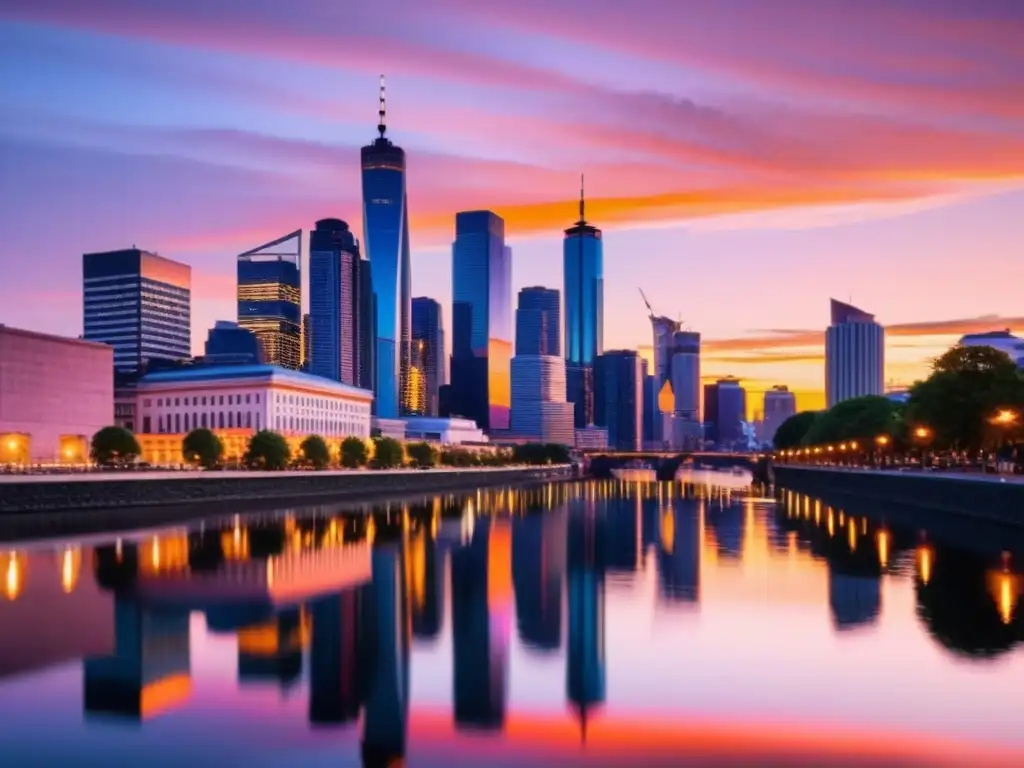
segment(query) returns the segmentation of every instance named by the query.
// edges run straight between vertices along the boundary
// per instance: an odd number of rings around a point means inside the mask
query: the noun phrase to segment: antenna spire
[[[380,77],[379,112],[379,122],[377,127],[382,140],[384,138],[386,130],[386,104],[385,81],[385,77],[382,73]]]
[[[585,217],[584,212],[585,206],[584,183],[584,175],[581,173],[580,192],[579,214],[580,218],[579,221],[581,224],[585,223]]]

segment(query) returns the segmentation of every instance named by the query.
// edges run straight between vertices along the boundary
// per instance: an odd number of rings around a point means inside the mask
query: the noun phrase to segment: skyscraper
[[[214,327],[209,330],[203,358],[203,363],[220,365],[231,364],[262,364],[262,353],[254,333],[230,321],[216,321]]]
[[[715,400],[712,408],[705,400],[705,412],[716,414],[713,430],[718,447],[728,449],[736,446],[743,438],[743,423],[746,419],[746,392],[740,384],[740,380],[733,377],[727,377],[717,381],[711,390],[705,387],[705,398],[711,397]]]
[[[776,431],[781,424],[796,413],[796,402],[794,393],[789,391],[785,385],[777,385],[764,393],[763,404],[763,424],[762,433],[757,436],[764,441],[769,442],[773,440]]]
[[[239,325],[252,331],[257,337],[266,363],[296,370],[300,369],[301,353],[301,251],[302,231],[298,230],[237,256],[237,300]]]
[[[408,219],[404,151],[385,137],[386,123],[384,80],[381,76],[378,139],[361,149],[364,234],[364,247],[370,264],[375,302],[375,374],[373,378],[376,414],[379,418],[397,418],[405,411],[409,400],[408,369],[411,350],[411,286]]]
[[[548,355],[562,357],[561,335],[561,317],[560,298],[558,290],[542,287],[527,287],[519,292],[516,319],[515,355]]]
[[[313,374],[354,386],[362,386],[365,380],[364,369],[369,366],[370,349],[364,342],[364,326],[372,322],[372,317],[368,316],[368,296],[364,295],[364,273],[370,265],[361,258],[358,243],[345,222],[335,219],[325,219],[317,222],[310,236],[310,352],[309,371]]]
[[[511,362],[511,427],[516,436],[525,437],[542,442],[569,445],[574,444],[574,407],[566,399],[565,361],[560,355],[559,332],[560,320],[559,293],[551,289],[535,287],[520,290],[516,319],[516,355]]]
[[[302,370],[308,370],[312,357],[311,344],[312,340],[311,323],[311,315],[307,312],[302,315],[301,329],[300,329],[302,341]]]
[[[114,368],[125,373],[138,371],[151,359],[181,359],[190,356],[191,340],[190,311],[190,267],[136,248],[118,251],[83,254],[83,335],[85,340],[109,344],[114,350]]]
[[[439,414],[439,389],[447,382],[447,358],[445,350],[445,344],[442,309],[440,303],[429,297],[417,297],[412,299],[412,336],[414,348],[419,348],[423,372],[425,395],[425,415],[435,416]]]
[[[831,299],[831,324],[826,332],[825,343],[826,371],[826,396],[828,407],[848,399],[870,395],[881,395],[884,390],[884,328],[875,321],[874,316],[850,305]]]
[[[674,399],[672,446],[676,449],[689,449],[699,447],[702,437],[700,421],[701,376],[700,369],[701,338],[699,333],[687,331],[675,331],[672,336],[670,366],[672,387]]]
[[[473,419],[484,430],[508,429],[511,392],[511,250],[504,242],[504,221],[491,211],[470,211],[456,214],[456,237],[453,246],[453,283],[451,387],[450,415],[458,415]]]
[[[563,247],[565,314],[565,343],[567,399],[575,405],[575,427],[582,428],[594,421],[593,382],[593,367],[595,359],[603,352],[603,243],[601,230],[587,223],[584,214],[584,194],[581,177],[580,217],[574,226],[566,230]]]
[[[595,425],[608,428],[608,447],[620,451],[640,451],[642,447],[643,372],[641,359],[635,350],[619,350],[604,353],[596,359],[594,370],[595,392]]]

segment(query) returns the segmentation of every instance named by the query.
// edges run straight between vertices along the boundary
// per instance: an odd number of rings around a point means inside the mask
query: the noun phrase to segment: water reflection
[[[111,722],[149,724],[169,717],[183,723],[160,747],[179,761],[212,730],[258,763],[277,764],[251,737],[254,722],[333,735],[343,764],[379,765],[480,763],[545,764],[568,748],[597,762],[625,747],[677,755],[732,754],[754,722],[778,722],[782,731],[831,727],[915,735],[924,750],[951,727],[972,748],[1024,749],[1024,738],[1010,722],[987,722],[973,711],[992,683],[975,672],[996,659],[1013,659],[1004,672],[1010,691],[1024,685],[1021,559],[1014,554],[935,538],[784,490],[773,505],[732,488],[606,481],[450,495],[416,503],[357,508],[317,507],[126,536],[98,544],[70,541],[12,548],[0,555],[0,735],[24,761],[39,756],[42,713],[78,710],[85,720],[66,727],[66,754],[111,748],[101,729]],[[907,708],[883,707],[864,691],[884,692],[907,659],[927,654],[930,648],[952,653],[921,683],[960,691],[931,729]],[[749,735],[749,762],[821,753],[824,743]],[[730,721],[739,735],[710,745],[685,729],[696,711],[707,723]],[[781,678],[810,681],[787,690],[739,661],[746,654],[774,656]],[[853,634],[869,642],[874,656],[852,661],[830,646]],[[840,657],[857,667],[838,689],[828,676]],[[864,758],[866,746],[837,738],[834,747]],[[315,744],[293,734],[288,747],[296,753]],[[643,729],[663,722],[676,724],[656,738]],[[814,627],[831,627],[830,641]]]

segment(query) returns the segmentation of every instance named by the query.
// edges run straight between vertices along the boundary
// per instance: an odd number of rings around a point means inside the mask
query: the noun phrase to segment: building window
[[[228,412],[228,428],[233,428],[234,426],[234,412]]]
[[[176,398],[178,397],[174,398],[174,404],[175,406],[179,406],[180,404],[180,398]]]
[[[224,396],[222,395],[220,395],[218,399],[218,404],[220,405],[224,405]]]
[[[258,404],[260,403],[260,395],[257,393],[255,396],[255,403]]]
[[[143,416],[143,433],[148,435],[151,431],[151,416]]]
[[[245,396],[245,402],[246,404],[250,404],[250,396],[251,395],[247,394]]]
[[[247,411],[246,416],[246,428],[251,428],[252,426],[252,413]]]
[[[201,416],[201,427],[203,428],[207,428],[207,414],[204,412]]]
[[[260,431],[260,416],[257,412],[256,416],[255,427],[256,431]]]
[[[174,429],[175,433],[180,433],[180,414],[175,413],[174,417],[174,421],[175,425]]]
[[[164,423],[162,415],[158,415],[158,426],[157,430],[159,434],[164,432]]]
[[[223,429],[225,425],[224,420],[224,413],[222,410],[218,415],[218,427]]]

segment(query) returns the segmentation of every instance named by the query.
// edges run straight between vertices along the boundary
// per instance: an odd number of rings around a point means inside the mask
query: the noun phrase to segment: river
[[[6,765],[495,766],[598,765],[1024,765],[1024,616],[1021,560],[998,534],[973,538],[888,519],[883,509],[865,517],[789,491],[772,494],[697,484],[588,481],[521,489],[497,489],[368,507],[332,505],[224,518],[215,513],[191,526],[0,544],[0,743]]]

